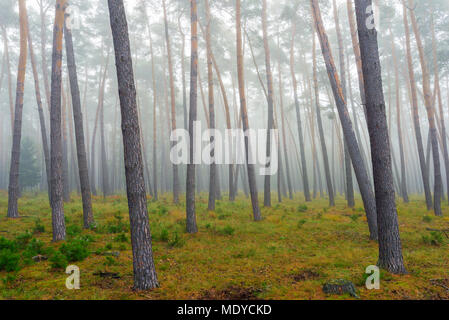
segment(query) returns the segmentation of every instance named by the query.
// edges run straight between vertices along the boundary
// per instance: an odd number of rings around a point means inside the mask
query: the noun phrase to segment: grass
[[[449,229],[449,207],[443,203],[443,217],[436,217],[426,211],[424,201],[419,197],[412,197],[410,203],[404,204],[398,199],[399,220],[404,258],[408,272],[404,277],[381,272],[381,290],[367,290],[364,285],[366,267],[377,263],[377,243],[369,241],[366,220],[359,198],[354,209],[346,207],[343,197],[338,197],[334,208],[328,208],[328,199],[317,199],[305,205],[302,195],[297,195],[293,200],[285,199],[279,204],[273,199],[273,208],[261,208],[264,219],[260,222],[253,222],[250,201],[241,195],[233,204],[225,200],[218,202],[216,212],[207,211],[207,194],[197,196],[197,209],[198,235],[185,234],[185,214],[184,199],[175,207],[169,195],[162,195],[158,202],[148,201],[148,209],[153,242],[153,251],[160,287],[148,292],[133,292],[132,258],[126,196],[93,197],[93,205],[97,228],[92,230],[82,230],[82,207],[80,198],[73,194],[71,202],[65,204],[68,239],[65,244],[51,242],[51,211],[45,194],[37,196],[25,194],[19,201],[20,219],[6,219],[7,193],[0,191],[0,236],[12,240],[42,245],[45,252],[53,252],[55,257],[49,260],[24,264],[19,271],[0,271],[0,299],[266,299],[354,299],[348,296],[326,296],[322,290],[323,283],[332,279],[346,279],[355,283],[361,299],[449,299],[449,293],[444,287],[449,285],[447,270],[449,263],[449,241],[445,236],[432,233],[425,228]],[[65,286],[66,274],[57,263],[77,264],[81,273],[81,290],[68,290]],[[99,272],[117,273],[120,278],[100,278]],[[66,262],[64,252],[69,256],[79,255],[80,261]],[[87,253],[76,246],[81,241]]]

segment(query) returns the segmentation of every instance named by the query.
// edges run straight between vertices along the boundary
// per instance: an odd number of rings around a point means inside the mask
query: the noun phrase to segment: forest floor
[[[365,217],[360,198],[353,209],[347,208],[343,197],[338,198],[336,207],[330,209],[325,198],[305,204],[299,194],[295,200],[284,199],[279,205],[274,199],[272,208],[262,208],[263,221],[253,223],[250,202],[242,195],[233,203],[226,200],[217,201],[215,213],[207,211],[207,194],[200,195],[197,200],[198,235],[185,234],[185,217],[184,198],[178,206],[173,205],[169,195],[163,196],[156,202],[149,200],[148,207],[153,243],[154,256],[160,287],[149,292],[139,293],[133,291],[132,255],[129,232],[127,201],[125,196],[93,197],[93,206],[97,227],[92,230],[82,230],[82,206],[80,198],[73,194],[71,202],[65,204],[65,210],[68,239],[67,244],[51,242],[51,211],[45,194],[23,196],[19,201],[20,219],[6,219],[7,193],[2,191],[0,195],[0,250],[0,267],[8,264],[8,254],[14,271],[0,271],[0,299],[355,299],[347,295],[326,295],[322,289],[324,283],[332,279],[347,279],[355,284],[361,299],[449,299],[449,241],[444,234],[426,229],[449,229],[449,206],[443,203],[443,217],[436,217],[426,211],[424,201],[419,197],[412,197],[410,203],[404,204],[398,199],[399,220],[404,259],[408,274],[401,277],[381,271],[380,291],[365,289],[365,269],[377,262],[378,251],[376,242],[370,241]],[[68,261],[80,268],[80,290],[68,290],[65,285],[66,279],[64,254],[74,261]],[[36,253],[48,254],[51,260],[35,263],[29,258]],[[113,272],[115,277],[100,277],[99,272]],[[16,249],[5,249],[8,245]]]

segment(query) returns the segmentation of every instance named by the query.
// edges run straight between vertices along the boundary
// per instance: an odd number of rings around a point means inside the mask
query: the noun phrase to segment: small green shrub
[[[31,232],[30,231],[26,231],[26,232],[19,234],[16,238],[16,240],[15,240],[19,248],[22,249],[30,242],[33,236]]]
[[[303,227],[303,225],[308,221],[304,219],[300,219],[302,220],[299,220],[297,226],[299,229]]]
[[[174,247],[182,247],[185,243],[184,239],[176,232],[175,232],[168,242],[168,246],[173,248]]]
[[[68,263],[66,256],[59,251],[54,251],[49,260],[50,261],[50,265],[52,269],[64,269],[67,267]]]
[[[80,226],[76,225],[71,225],[66,228],[66,232],[67,236],[72,237],[74,237],[78,235],[82,232],[82,228]]]
[[[128,242],[128,238],[125,233],[122,233],[118,235],[114,238],[114,241],[119,242],[123,242],[121,243]]]
[[[422,221],[428,223],[432,222],[433,218],[431,216],[427,215],[423,216],[423,217]]]
[[[297,208],[297,212],[306,212],[308,209],[307,205],[303,204],[304,205],[299,205]]]
[[[20,259],[20,255],[10,249],[4,249],[0,250],[0,271],[4,270],[5,271],[10,272],[17,271],[20,269],[19,264]]]
[[[426,244],[436,246],[438,246],[444,243],[444,239],[442,234],[439,232],[433,231],[429,233],[431,234],[429,235],[423,235],[422,237],[422,241]]]
[[[224,228],[219,230],[218,232],[223,235],[233,235],[235,233],[235,229],[233,227],[229,226],[225,226]]]
[[[355,222],[360,218],[360,215],[358,214],[353,214],[349,216],[352,221]]]
[[[106,256],[106,259],[104,263],[105,266],[114,266],[118,265],[118,263],[116,259],[110,256]]]
[[[33,234],[45,233],[43,232],[45,232],[45,228],[43,224],[41,224],[41,221],[38,217],[35,222],[35,227],[34,225],[32,232],[33,230]]]
[[[3,237],[0,237],[0,250],[7,249],[8,249],[14,252],[17,251],[17,243],[14,241],[9,240]]]
[[[69,240],[67,242],[62,244],[59,250],[65,256],[69,262],[81,261],[88,257],[89,255],[88,244],[89,242],[83,239],[77,238]]]

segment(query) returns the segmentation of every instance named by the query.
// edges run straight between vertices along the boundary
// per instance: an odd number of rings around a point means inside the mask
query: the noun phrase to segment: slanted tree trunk
[[[66,25],[64,29],[64,34],[67,59],[67,65],[69,76],[71,92],[74,124],[75,128],[75,134],[77,153],[78,168],[83,208],[83,220],[84,228],[89,228],[94,225],[94,219],[92,211],[91,194],[89,180],[88,168],[83,123],[83,117],[81,109],[80,94],[78,83],[75,57],[73,47],[72,34],[71,30],[67,25],[67,15],[66,17]]]
[[[122,126],[126,182],[131,231],[131,240],[133,252],[134,290],[148,290],[158,286],[158,282],[154,264],[149,223],[148,217],[144,177],[139,124],[137,109],[136,96],[128,33],[128,29],[123,2],[122,0],[108,0],[108,3],[115,55],[122,120]]]
[[[164,23],[165,29],[165,36],[167,51],[168,66],[169,70],[170,87],[171,109],[171,130],[176,130],[176,102],[175,98],[174,77],[172,60],[171,53],[171,49],[167,18],[166,9],[166,2],[167,1],[163,0]],[[175,204],[179,204],[179,185],[178,166],[175,164],[173,164],[173,200]],[[176,141],[172,141],[171,145],[172,149],[177,147]]]
[[[370,238],[376,240],[378,235],[377,229],[376,208],[376,202],[371,187],[366,169],[362,159],[359,147],[353,130],[352,125],[344,98],[342,92],[339,77],[334,62],[326,33],[324,29],[319,6],[317,0],[311,0],[313,14],[318,35],[328,75],[333,92],[343,131],[351,158],[353,166],[357,179],[364,204],[370,233]]]
[[[262,0],[262,27],[266,69],[268,96],[267,95],[268,103],[268,115],[267,134],[266,155],[268,163],[267,168],[271,162],[271,131],[273,128],[273,83],[271,65],[270,50],[268,42],[267,19],[267,0]],[[270,174],[264,177],[264,207],[271,207],[271,184],[270,186],[271,178]]]
[[[410,15],[412,26],[414,32],[420,58],[420,62],[422,71],[424,100],[428,118],[430,131],[430,135],[432,147],[432,155],[434,167],[434,207],[435,215],[439,216],[442,215],[441,208],[442,182],[440,164],[439,150],[438,146],[437,129],[435,123],[435,109],[433,101],[433,95],[430,86],[430,80],[429,71],[426,60],[422,42],[415,15],[413,10],[410,10]],[[414,8],[414,4],[413,0],[408,0],[409,8]]]
[[[190,84],[190,96],[189,119],[189,162],[187,166],[186,189],[186,229],[188,233],[197,233],[198,230],[196,222],[195,201],[195,171],[194,154],[195,150],[194,141],[194,123],[197,119],[197,101],[198,69],[198,38],[197,29],[198,25],[197,8],[197,0],[190,0],[191,10],[191,61]]]
[[[7,217],[12,218],[18,218],[19,214],[18,210],[19,184],[20,146],[21,140],[23,101],[27,54],[27,12],[25,0],[19,0],[20,41],[20,52],[19,57],[17,78],[16,97],[14,121],[12,149],[11,156],[8,195],[8,204]]]
[[[51,194],[50,187],[51,186],[50,179],[51,174],[50,169],[50,159],[48,141],[46,125],[45,120],[45,116],[43,111],[42,102],[40,91],[39,81],[33,45],[31,35],[29,31],[28,16],[26,16],[27,22],[26,22],[28,42],[33,75],[35,87],[35,93],[38,110],[39,115],[40,127],[42,142],[45,165],[45,171],[47,179],[48,193],[50,203]]]
[[[338,9],[337,5],[336,0],[333,0],[333,8],[334,18],[338,43],[339,56],[340,70],[340,75],[341,83],[343,94],[345,101],[347,101],[346,80],[345,54],[344,50],[343,39],[341,34],[341,30],[339,20]],[[344,149],[345,178],[345,182],[346,198],[348,207],[354,207],[355,203],[353,186],[352,169],[351,161],[347,146],[345,138],[343,139]]]
[[[399,82],[399,69],[394,42],[393,35],[392,37],[392,54],[394,67],[395,77],[396,104],[396,111],[397,111],[396,115],[398,135],[399,152],[400,156],[401,174],[400,185],[401,183],[401,195],[405,203],[409,203],[408,197],[406,177],[405,157],[404,152],[403,139],[401,119],[401,94]]]
[[[246,104],[245,89],[244,77],[243,58],[242,41],[241,18],[240,0],[236,0],[236,22],[237,52],[237,65],[239,89],[241,110],[243,131],[247,132],[249,128],[249,124]],[[259,207],[254,165],[249,163],[249,137],[245,134],[245,143],[246,161],[251,198],[254,220],[258,221],[262,219]]]
[[[401,274],[406,272],[403,261],[395,199],[389,140],[381,73],[381,68],[378,49],[376,28],[369,29],[366,23],[368,16],[374,14],[366,9],[372,5],[372,0],[355,0],[359,41],[366,99],[366,109],[368,128],[370,137],[377,212],[379,252],[379,258],[378,265],[392,273]]]
[[[66,232],[64,215],[63,192],[63,167],[62,161],[63,159],[61,121],[61,106],[62,72],[61,68],[62,62],[62,47],[64,19],[64,13],[66,5],[66,0],[57,0],[56,4],[53,34],[52,68],[51,77],[51,120],[50,125],[51,135],[51,147],[50,151],[51,157],[51,199],[52,217],[53,241],[65,240]]]
[[[329,200],[329,204],[331,207],[335,206],[334,192],[329,164],[328,155],[325,139],[322,121],[321,116],[319,93],[318,84],[317,73],[316,52],[316,48],[315,33],[313,36],[312,57],[313,55],[313,78],[315,98],[315,109],[317,118],[317,122],[322,152],[324,169],[325,169],[325,175],[326,181]]]

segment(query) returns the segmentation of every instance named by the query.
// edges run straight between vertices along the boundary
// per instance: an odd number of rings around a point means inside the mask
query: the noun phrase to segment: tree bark
[[[19,186],[20,145],[21,144],[23,100],[27,57],[27,12],[25,0],[19,0],[20,41],[20,52],[19,57],[17,79],[16,96],[14,122],[13,133],[13,137],[11,157],[8,196],[8,204],[7,217],[12,218],[19,218],[18,205],[18,198],[20,193]]]
[[[70,28],[66,25],[64,29],[64,35],[66,48],[67,62],[70,83],[72,102],[76,144],[79,176],[83,208],[83,220],[84,228],[89,228],[94,225],[94,219],[92,211],[91,194],[89,179],[84,132],[83,123],[83,116],[81,108],[79,85],[78,84],[76,65],[75,57],[73,48],[72,33]]]
[[[62,58],[64,15],[66,4],[66,0],[57,0],[56,4],[53,34],[52,66],[51,79],[51,120],[50,124],[51,136],[51,147],[50,151],[51,157],[51,201],[52,215],[53,241],[65,240],[66,232],[64,215],[63,192],[63,183],[62,179],[63,171],[62,162],[63,158],[62,151],[61,110],[62,74],[61,66],[62,64]]]
[[[401,244],[395,200],[391,162],[390,148],[383,90],[382,85],[381,69],[377,39],[377,32],[375,28],[368,29],[366,22],[369,15],[374,14],[366,9],[372,5],[372,0],[355,0],[359,41],[366,99],[366,107],[368,128],[370,137],[377,212],[379,243],[379,258],[378,265],[392,273],[399,274],[406,273],[403,261]]]
[[[190,84],[190,96],[189,119],[189,162],[187,166],[186,189],[186,229],[188,233],[197,233],[198,230],[196,222],[195,201],[195,178],[196,170],[194,160],[194,150],[195,152],[194,143],[195,139],[194,134],[194,123],[197,119],[197,101],[198,71],[198,38],[197,29],[198,25],[197,8],[197,0],[190,0],[191,12],[190,16],[191,18],[191,61]]]
[[[340,82],[334,62],[326,33],[323,26],[321,15],[317,0],[311,0],[313,14],[316,26],[316,30],[318,34],[324,59],[326,64],[326,68],[333,92],[341,123],[343,131],[359,186],[365,208],[370,234],[370,238],[375,240],[378,238],[376,212],[376,205],[374,196],[371,187],[366,169],[362,159],[359,147],[353,130],[352,125],[342,91]]]
[[[147,208],[140,135],[139,123],[137,111],[136,94],[128,33],[128,29],[123,2],[122,0],[108,0],[111,27],[112,31],[116,64],[122,120],[122,126],[126,182],[131,231],[131,240],[133,252],[134,290],[148,290],[158,286],[158,282],[154,264]]]

